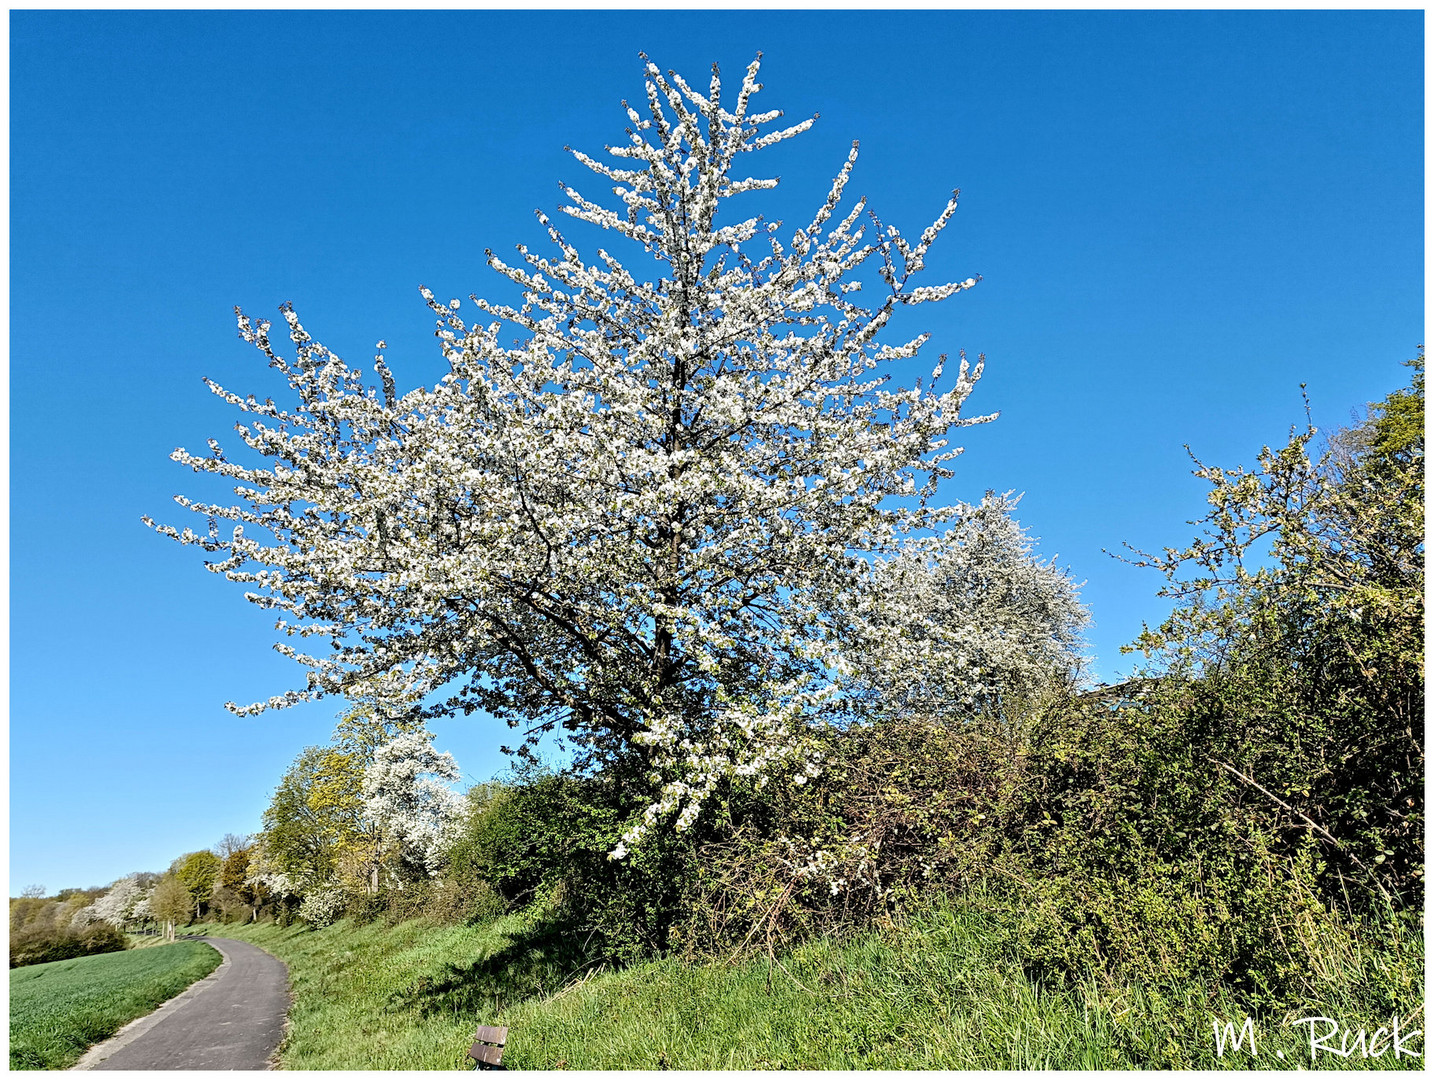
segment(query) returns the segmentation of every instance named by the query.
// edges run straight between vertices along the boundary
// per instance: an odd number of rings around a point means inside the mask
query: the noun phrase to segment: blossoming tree
[[[906,715],[959,724],[981,714],[999,720],[1045,691],[1073,683],[1079,677],[1083,627],[1088,619],[1072,579],[1052,562],[1036,559],[1029,537],[1011,515],[1015,500],[989,493],[978,506],[960,506],[961,516],[939,536],[912,538],[895,557],[875,561],[870,577],[854,597],[850,612],[848,704],[863,716]]]
[[[943,300],[977,283],[919,284],[927,253],[956,210],[955,195],[914,241],[867,213],[864,199],[837,213],[858,155],[855,145],[810,221],[792,232],[740,210],[744,196],[778,184],[745,171],[751,155],[805,132],[813,120],[781,127],[779,111],[755,112],[756,60],[726,105],[716,68],[705,90],[647,63],[645,110],[626,105],[629,138],[601,160],[573,151],[615,196],[607,206],[568,187],[563,213],[611,238],[588,258],[542,213],[552,253],[520,247],[516,264],[488,255],[489,265],[523,290],[517,307],[471,297],[476,319],[424,289],[449,370],[435,386],[400,394],[379,342],[375,385],[309,335],[290,306],[282,309],[294,356],[281,356],[267,322],[239,313],[239,330],[288,380],[298,400],[291,409],[210,386],[249,417],[236,431],[265,465],[240,464],[211,439],[207,455],[176,450],[175,461],[235,482],[239,505],[176,501],[210,520],[207,532],[154,527],[220,556],[208,568],[251,587],[249,600],[280,613],[281,651],[308,668],[306,687],[236,711],[245,713],[329,694],[423,694],[430,714],[488,710],[531,738],[561,726],[589,764],[621,767],[652,790],[652,805],[627,842],[670,814],[685,828],[721,777],[754,773],[801,752],[803,727],[839,692],[844,628],[831,601],[870,573],[865,555],[896,551],[903,536],[950,519],[931,499],[958,450],[946,441],[951,429],[989,419],[960,414],[982,368],[961,358],[955,379],[943,384],[944,357],[924,388],[892,389],[888,368],[914,359],[927,340],[878,341],[898,308]],[[294,649],[291,637],[330,642],[323,656]]]
[[[91,921],[105,921],[122,930],[131,922],[143,916],[137,909],[148,897],[149,890],[153,887],[153,876],[135,873],[115,881],[107,892],[92,904],[78,912],[75,921],[76,925],[84,925]],[[145,878],[152,879],[146,884]]]
[[[400,857],[406,865],[435,877],[442,866],[445,847],[461,817],[465,801],[448,786],[461,775],[453,755],[433,749],[431,732],[423,728],[401,732],[377,748],[364,774],[362,793],[365,813],[398,848]]]

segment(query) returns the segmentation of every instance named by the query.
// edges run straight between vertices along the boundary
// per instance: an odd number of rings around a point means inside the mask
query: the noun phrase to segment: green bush
[[[1278,451],[1263,450],[1256,470],[1197,469],[1212,485],[1205,540],[1144,562],[1164,570],[1179,606],[1157,631],[1147,630],[1139,644],[1160,663],[1121,690],[1057,703],[1034,713],[1024,737],[1019,781],[1001,803],[994,871],[1023,911],[1022,947],[1033,960],[1069,968],[1093,961],[1146,981],[1165,975],[1222,979],[1268,1001],[1311,991],[1327,958],[1359,926],[1374,936],[1395,933],[1423,904],[1423,356],[1410,388],[1373,407],[1366,422],[1336,436],[1318,462],[1308,456],[1312,427]],[[1261,536],[1271,541],[1262,557],[1251,548]]]
[[[537,902],[552,921],[585,938],[595,953],[624,961],[666,950],[671,929],[680,914],[684,881],[693,873],[695,849],[703,833],[700,828],[678,836],[656,836],[620,861],[608,858],[634,817],[646,805],[645,792],[610,774],[586,775],[554,771],[536,766],[520,766],[509,783],[475,789],[468,823],[451,849],[448,876],[476,892],[479,882],[486,883],[510,911]],[[492,902],[479,896],[480,910]]]
[[[10,941],[10,968],[123,950],[127,947],[127,939],[121,930],[106,922],[95,922],[79,930],[49,926],[36,926],[12,934]]]
[[[1424,863],[1424,588],[1423,355],[1421,349],[1410,386],[1371,406],[1365,421],[1333,435],[1317,460],[1308,453],[1314,428],[1293,435],[1282,449],[1263,448],[1255,469],[1198,466],[1196,473],[1211,484],[1203,537],[1182,550],[1140,560],[1163,571],[1177,608],[1158,629],[1144,632],[1138,646],[1189,688],[1185,711],[1203,772],[1216,768],[1238,787],[1246,814],[1259,822],[1275,847],[1288,857],[1312,838],[1320,849],[1314,870],[1322,896],[1352,914],[1394,908],[1422,908]]]

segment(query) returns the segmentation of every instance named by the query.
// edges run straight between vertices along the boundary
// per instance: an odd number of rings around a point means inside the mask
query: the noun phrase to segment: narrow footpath
[[[283,1034],[289,999],[287,968],[283,963],[254,945],[231,939],[200,937],[224,956],[219,968],[147,1016],[132,1022],[110,1039],[90,1049],[73,1068],[115,1070],[266,1070]]]

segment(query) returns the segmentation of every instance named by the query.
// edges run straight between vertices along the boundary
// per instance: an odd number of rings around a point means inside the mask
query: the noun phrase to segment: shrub
[[[320,887],[309,892],[304,898],[298,909],[298,917],[314,928],[320,928],[331,924],[343,914],[347,899],[342,890],[330,887]]]
[[[1424,798],[1424,594],[1423,349],[1409,387],[1372,406],[1364,422],[1335,435],[1317,460],[1308,451],[1315,429],[1292,435],[1286,447],[1261,450],[1257,468],[1228,470],[1202,465],[1195,471],[1211,484],[1203,537],[1184,550],[1141,560],[1164,571],[1168,583],[1161,593],[1180,602],[1162,626],[1141,636],[1140,648],[1189,685],[1187,716],[1200,740],[1199,756],[1241,788],[1241,799],[1286,856],[1313,838],[1320,847],[1316,876],[1323,898],[1355,911],[1422,906]],[[1263,539],[1270,547],[1262,559],[1254,544]]]
[[[1007,777],[1010,742],[1002,724],[974,721],[959,726],[902,717],[827,733],[823,740],[824,770],[813,780],[794,772],[763,788],[730,793],[723,821],[715,823],[695,860],[696,868],[687,890],[679,939],[685,951],[708,954],[755,945],[771,947],[815,934],[841,935],[899,916],[939,893],[959,890],[978,873],[990,844],[987,825]]]
[[[630,959],[666,950],[669,932],[679,914],[684,882],[690,876],[700,828],[682,834],[654,835],[620,861],[608,857],[644,806],[647,792],[610,773],[594,775],[555,772],[538,765],[520,765],[508,783],[483,787],[470,794],[469,817],[450,851],[449,879],[468,882],[471,890],[484,881],[510,910],[544,897],[547,917],[585,935],[593,948],[615,959]],[[477,904],[494,905],[479,892]]]
[[[1024,914],[1023,949],[1034,959],[1068,968],[1097,962],[1143,980],[1205,976],[1226,980],[1271,1002],[1313,989],[1327,955],[1360,924],[1376,936],[1394,931],[1423,904],[1423,354],[1408,388],[1373,406],[1366,421],[1336,435],[1317,461],[1307,453],[1315,429],[1295,433],[1281,450],[1263,449],[1254,470],[1198,467],[1211,486],[1204,539],[1142,562],[1164,570],[1177,608],[1158,630],[1146,630],[1138,645],[1159,663],[1122,692],[1073,698],[1036,714],[1024,743],[1022,775],[999,814],[997,875]]]
[[[101,953],[125,950],[128,941],[121,930],[107,922],[95,922],[77,931],[68,927],[38,926],[10,936],[10,964],[12,968]]]

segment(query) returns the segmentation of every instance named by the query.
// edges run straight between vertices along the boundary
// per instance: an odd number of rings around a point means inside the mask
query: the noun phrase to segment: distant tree
[[[292,906],[302,894],[303,886],[281,869],[277,858],[271,855],[269,849],[270,836],[262,831],[253,847],[249,851],[249,862],[244,882],[250,898],[252,917],[257,920],[260,910],[267,905],[275,904]]]
[[[135,919],[135,908],[148,892],[141,883],[140,874],[131,874],[115,882],[109,891],[84,910],[86,915],[95,919],[107,922],[121,929]]]
[[[331,747],[307,747],[283,776],[265,813],[262,840],[265,859],[271,870],[284,875],[302,891],[332,880],[343,852],[362,839],[362,805],[363,763],[359,757]]]
[[[229,853],[223,860],[220,872],[220,884],[226,888],[239,889],[243,885],[249,870],[253,845],[250,844]]]
[[[33,884],[24,888],[21,894],[22,898],[36,899],[45,897],[45,886],[38,884]]]
[[[845,660],[850,672],[847,686],[857,717],[868,720],[884,716],[917,716],[955,724],[980,714],[1000,716],[1015,702],[1028,701],[1046,689],[1068,686],[1079,672],[1081,632],[1087,617],[1068,574],[1034,557],[1030,539],[1010,515],[1015,503],[1003,496],[988,495],[979,505],[963,507],[960,519],[938,536],[905,542],[898,555],[875,562],[849,613]]]
[[[425,729],[403,732],[377,748],[364,776],[362,792],[365,812],[383,833],[393,838],[399,847],[404,864],[411,869],[434,875],[441,869],[444,845],[462,819],[464,800],[447,785],[459,779],[460,773],[453,755],[433,749],[432,734]]]
[[[363,768],[366,779],[379,751],[397,737],[411,732],[425,730],[413,701],[370,696],[358,702],[341,717],[331,738],[335,750]],[[357,821],[357,830],[347,847],[345,863],[351,870],[351,875],[360,878],[366,891],[372,894],[378,893],[385,870],[391,870],[395,860],[403,858],[402,842],[390,832],[374,814],[372,804],[366,799]]]
[[[411,703],[400,698],[387,700],[371,698],[357,703],[341,716],[328,746],[305,748],[285,775],[265,813],[262,845],[268,874],[279,874],[301,892],[337,881],[348,887],[377,892],[385,867],[392,868],[402,846],[373,815],[363,796],[364,779],[379,750],[400,734],[423,729]],[[260,880],[246,873],[251,884]]]
[[[250,919],[256,918],[259,901],[255,885],[249,879],[256,847],[251,838],[250,844],[232,851],[224,859],[220,869],[218,889],[223,889],[228,895],[247,907]]]
[[[168,874],[156,886],[149,899],[150,908],[154,916],[164,924],[167,937],[172,941],[175,935],[175,925],[188,920],[194,909],[191,892],[175,874]]]
[[[250,835],[241,835],[228,832],[211,850],[222,860],[228,859],[232,854],[247,849],[252,845],[254,837]]]
[[[211,917],[223,922],[246,922],[252,913],[252,908],[245,896],[238,891],[222,885],[216,885],[210,897],[209,908]]]
[[[175,871],[176,876],[189,892],[195,917],[200,917],[204,906],[209,900],[218,876],[221,864],[220,859],[211,851],[205,850],[191,853],[180,860]]]

